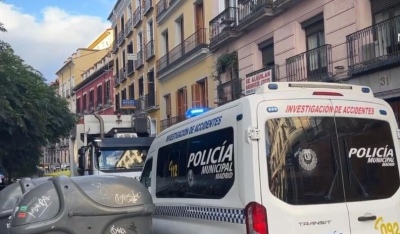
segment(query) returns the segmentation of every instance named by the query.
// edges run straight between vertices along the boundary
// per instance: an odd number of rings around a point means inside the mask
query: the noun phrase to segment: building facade
[[[198,107],[214,107],[214,102],[213,79],[211,76],[211,69],[213,62],[208,46],[209,44],[209,32],[207,28],[207,22],[211,19],[212,13],[211,9],[214,1],[191,1],[177,0],[173,1],[165,0],[159,0],[156,5],[156,9],[157,34],[156,32],[157,45],[156,52],[159,56],[156,66],[156,77],[159,82],[160,98],[161,107],[160,112],[161,119],[160,124],[162,130],[185,119],[185,113],[189,108]]]
[[[101,34],[91,43],[89,45],[86,49],[102,50],[110,48],[112,44],[114,36],[112,28],[108,28]]]
[[[210,47],[217,65],[215,70],[217,93],[216,102],[222,104],[252,93],[262,82],[277,81],[309,81],[342,82],[370,86],[376,95],[389,101],[398,113],[399,103],[395,97],[399,97],[400,82],[394,79],[400,68],[396,67],[398,63],[399,50],[398,33],[400,33],[400,2],[393,0],[334,0],[330,1],[308,0],[304,1],[294,0],[263,0],[251,1],[240,0],[236,1],[215,1],[213,7],[215,17],[209,22],[211,30],[211,38]]]
[[[77,85],[73,90],[76,96],[76,112],[81,121],[83,121],[83,115],[91,114],[96,113],[100,115],[110,115],[114,114],[114,91],[113,87],[114,83],[113,76],[113,69],[114,61],[112,57],[111,53],[109,53],[104,57],[82,74],[82,82]]]
[[[112,25],[114,36],[112,51],[114,55],[114,77],[115,99],[115,111],[122,114],[147,115],[151,118],[151,128],[153,133],[160,131],[158,125],[160,104],[159,103],[157,82],[155,76],[156,49],[157,47],[155,29],[155,9],[154,11],[155,0],[118,0],[108,18]]]
[[[80,48],[70,57],[66,60],[61,68],[56,73],[57,77],[59,81],[59,94],[67,100],[69,104],[70,111],[74,113],[76,112],[75,107],[75,103],[76,101],[74,93],[72,91],[76,85],[82,81],[82,77],[81,74],[92,66],[107,54],[107,50],[96,50],[90,49]]]

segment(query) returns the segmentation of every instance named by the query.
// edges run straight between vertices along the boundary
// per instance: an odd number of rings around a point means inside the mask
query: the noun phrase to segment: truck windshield
[[[143,167],[145,160],[147,156],[147,150],[126,149],[128,150],[102,150],[100,155],[98,159],[99,165],[99,169],[102,170],[129,169],[138,169]]]

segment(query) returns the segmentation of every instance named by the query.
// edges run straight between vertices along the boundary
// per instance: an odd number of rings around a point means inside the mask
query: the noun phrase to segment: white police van
[[[150,149],[141,178],[142,183],[148,187],[157,206],[153,220],[153,232],[167,234],[230,233],[289,234],[396,234],[400,233],[399,151],[397,123],[391,107],[384,101],[374,97],[370,88],[360,86],[312,82],[281,82],[264,84],[255,94],[247,96],[188,119],[169,128],[157,136]]]

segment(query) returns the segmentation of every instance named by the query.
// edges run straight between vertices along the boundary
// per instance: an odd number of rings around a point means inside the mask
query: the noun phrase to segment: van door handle
[[[362,222],[365,221],[371,221],[376,220],[377,217],[374,215],[370,215],[372,216],[362,216],[358,217],[358,221]]]

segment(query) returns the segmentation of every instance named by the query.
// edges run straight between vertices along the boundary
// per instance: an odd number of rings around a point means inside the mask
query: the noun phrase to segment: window
[[[115,96],[115,110],[118,111],[120,110],[120,96],[121,95],[117,94]]]
[[[186,87],[182,88],[177,91],[177,115],[179,116],[184,115],[187,109],[187,91]]]
[[[151,70],[147,73],[147,81],[148,85],[147,86],[148,100],[148,105],[151,106],[155,106],[156,104],[155,86],[154,77],[154,72],[155,71]]]
[[[207,78],[200,81],[199,81],[192,85],[192,107],[208,107],[208,85]]]
[[[144,96],[144,86],[143,77],[144,76],[140,77],[138,81],[139,81],[139,94],[140,96]]]
[[[102,106],[103,102],[102,104],[102,95],[103,97],[102,89],[102,85],[99,85],[97,88],[97,105],[98,107]]]
[[[377,49],[379,53],[378,55],[384,55],[400,51],[400,46],[398,38],[400,31],[400,23],[399,19],[400,15],[400,5],[397,1],[393,1],[393,3],[388,3],[388,0],[383,0],[381,6],[376,3],[372,3],[373,18],[374,24],[379,24],[379,26],[375,26],[377,30],[375,32],[375,40],[377,40],[379,45],[376,49]],[[381,8],[385,5],[388,7]],[[394,19],[397,18],[397,20]]]
[[[130,169],[130,171],[142,171],[147,155],[147,150],[135,149],[122,150],[116,149],[108,149],[106,150],[102,150],[98,158],[98,164],[99,170],[105,171],[109,170],[122,169]]]
[[[142,32],[139,32],[137,38],[138,36],[137,43],[138,43],[137,46],[137,51],[138,53],[142,51],[143,47],[143,36]]]
[[[327,74],[327,50],[324,48],[319,48],[325,44],[324,23],[323,14],[320,14],[302,23],[302,26],[305,31],[306,37],[306,47],[308,52],[307,55],[307,67],[308,77],[311,78],[317,76],[321,74]]]
[[[92,89],[91,91],[90,89],[89,96],[89,111],[92,111],[94,106],[94,89]]]
[[[83,106],[83,111],[84,111],[88,110],[87,103],[87,97],[86,93],[82,95],[84,96],[83,97],[82,100],[83,98],[82,102],[83,100],[82,108]]]
[[[82,109],[81,111],[81,100],[82,99],[78,98],[76,100],[76,109],[77,113],[81,113]]]
[[[122,63],[124,67],[126,64],[126,52],[124,49],[122,52]],[[126,67],[125,69],[127,69]]]
[[[233,128],[226,128],[184,140],[163,147],[158,150],[156,189],[156,197],[161,198],[180,198],[219,199],[224,197],[230,190],[234,182],[234,163]],[[212,153],[217,147],[221,147],[220,153],[213,155]]]
[[[130,2],[127,9],[127,13],[128,17],[126,18],[130,19],[132,16],[132,5]]]
[[[400,185],[396,155],[394,151],[394,144],[389,123],[381,120],[355,118],[331,117],[294,117],[268,120],[265,127],[266,133],[268,173],[270,189],[275,196],[285,202],[295,205],[335,203],[349,201],[358,201],[390,198],[398,189]]]
[[[121,31],[124,31],[124,20],[125,22],[123,14],[120,19],[120,23]]]
[[[150,188],[151,184],[151,176],[153,160],[152,158],[148,160],[145,165],[141,176],[140,181],[146,188]]]
[[[111,84],[111,80],[107,80],[105,83],[105,93],[104,97],[105,99],[105,104],[111,105],[111,89],[110,91]]]
[[[152,41],[154,38],[153,20],[149,20],[147,24],[147,38],[148,38],[147,42]]]
[[[134,83],[133,83],[130,85],[129,86],[128,90],[129,88],[129,98],[130,100],[134,100],[135,99],[134,90]]]
[[[162,33],[163,43],[164,54],[167,54],[169,51],[169,41],[168,30],[166,30]],[[167,58],[168,60],[168,55]]]
[[[166,108],[166,118],[171,118],[172,116],[171,98],[171,96],[172,95],[168,94],[164,96],[165,103],[166,105],[165,104]]]
[[[266,67],[270,67],[275,65],[274,58],[274,45],[273,38],[272,38],[258,45],[260,52],[261,50],[263,66]]]
[[[121,98],[122,100],[126,100],[127,98],[126,92],[126,88],[124,88],[121,93]]]

